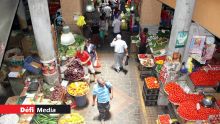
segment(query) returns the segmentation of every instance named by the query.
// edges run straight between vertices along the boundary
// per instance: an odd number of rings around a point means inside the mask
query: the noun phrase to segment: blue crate
[[[31,65],[31,61],[32,63],[33,61],[39,63],[41,63],[40,60],[34,59],[33,57],[29,56],[25,58],[24,63],[24,68],[30,72],[31,72],[35,74],[40,74],[41,72],[41,68],[36,68]]]

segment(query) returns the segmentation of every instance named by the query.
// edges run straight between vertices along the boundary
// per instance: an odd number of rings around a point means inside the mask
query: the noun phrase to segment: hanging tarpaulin
[[[182,32],[178,32],[177,37],[175,48],[180,48],[184,47],[188,37],[188,32],[184,31],[180,31]]]
[[[206,41],[206,36],[193,36],[193,37],[190,44],[190,48],[189,52],[192,54],[198,54],[202,55],[202,51],[204,47],[205,39]]]
[[[86,24],[85,19],[85,17],[83,16],[79,16],[79,17],[76,24],[77,24],[77,26],[81,27],[85,25]]]

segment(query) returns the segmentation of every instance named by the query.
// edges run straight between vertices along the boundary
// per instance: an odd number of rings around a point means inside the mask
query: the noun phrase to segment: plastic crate
[[[40,60],[35,59],[30,56],[29,56],[25,58],[24,63],[24,68],[30,72],[34,73],[35,74],[40,74],[41,72],[41,68],[36,68],[31,65],[31,61],[32,63],[33,61],[37,63],[40,63]]]
[[[140,64],[138,66],[138,70],[141,71],[154,71],[155,67],[146,67]]]
[[[11,66],[23,66],[24,64],[24,56],[13,56],[15,57],[11,57],[11,59],[9,61]]]
[[[145,106],[157,106],[157,100],[147,100],[145,96],[143,96],[145,104]]]
[[[153,76],[156,76],[156,74],[152,72],[153,73],[147,73],[149,74],[143,73],[140,72],[140,78],[143,80],[145,78]]]
[[[144,83],[143,90],[147,95],[155,94],[153,95],[159,94],[159,89],[148,89]]]
[[[158,98],[158,94],[147,94],[143,91],[144,96],[145,94],[146,100],[157,100]]]

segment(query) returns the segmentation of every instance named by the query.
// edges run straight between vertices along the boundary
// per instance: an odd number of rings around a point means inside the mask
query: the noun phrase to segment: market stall
[[[42,64],[36,56],[27,56],[22,59],[22,65],[16,66],[10,64],[10,68],[7,73],[2,73],[8,76],[14,92],[16,96],[9,97],[5,104],[9,105],[13,104],[20,105],[70,105],[71,109],[71,114],[39,114],[35,115],[31,114],[24,114],[18,115],[17,124],[27,124],[31,123],[38,124],[47,123],[56,124],[58,123],[63,124],[67,123],[78,124],[84,124],[84,118],[75,111],[73,110],[76,108],[81,108],[86,106],[88,102],[86,94],[87,95],[90,89],[89,84],[89,76],[85,74],[84,70],[79,59],[73,59],[75,55],[77,50],[84,49],[84,37],[78,34],[74,34],[74,43],[64,45],[58,41],[58,60],[62,60],[58,63],[60,63],[61,67],[67,63],[71,63],[64,67],[65,68],[62,73],[62,82],[58,82],[53,85],[49,84],[43,80],[42,74],[53,74],[54,68],[52,64],[46,66]],[[14,64],[19,64],[20,60]]]

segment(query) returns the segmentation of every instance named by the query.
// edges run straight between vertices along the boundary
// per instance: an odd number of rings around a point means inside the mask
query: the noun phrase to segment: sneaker
[[[120,72],[120,69],[117,69],[113,67],[110,67],[118,73]]]
[[[123,73],[126,75],[128,71],[125,69],[123,69]]]
[[[115,69],[118,74],[120,71],[120,69]]]
[[[100,74],[102,72],[96,71],[95,74]]]

